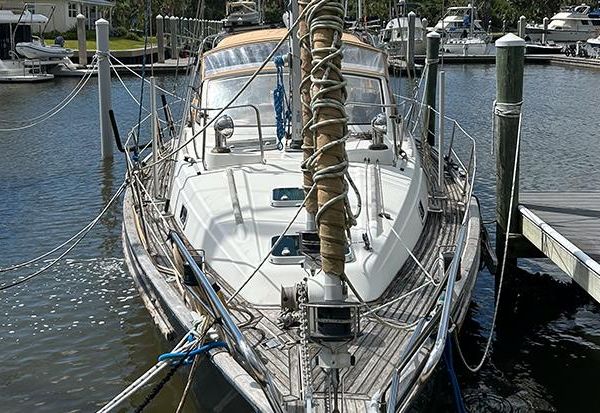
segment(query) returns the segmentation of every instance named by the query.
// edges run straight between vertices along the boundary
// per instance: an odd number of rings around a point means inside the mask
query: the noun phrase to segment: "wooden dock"
[[[596,301],[600,302],[600,192],[523,192],[519,194],[520,200],[519,210],[521,217],[521,234],[590,294]]]

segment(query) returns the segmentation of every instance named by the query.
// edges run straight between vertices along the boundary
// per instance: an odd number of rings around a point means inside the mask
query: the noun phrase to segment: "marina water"
[[[23,285],[0,293],[0,400],[3,412],[49,412],[94,411],[155,363],[156,356],[169,349],[149,317],[124,266],[121,244],[121,210],[117,203],[75,251],[45,273]],[[456,357],[455,362],[466,405],[473,412],[598,411],[600,403],[595,396],[596,373],[600,367],[600,307],[551,265],[543,261],[524,261],[520,265],[530,273],[510,274],[519,282],[514,311],[501,319],[495,336],[492,357],[479,374],[470,374]],[[0,268],[38,255],[65,241],[94,218],[124,179],[124,161],[118,152],[111,163],[100,160],[96,79],[91,79],[66,109],[46,121],[26,130],[0,133]],[[600,190],[598,115],[600,96],[598,72],[554,66],[528,65],[525,70],[525,93],[521,171],[522,190]],[[490,153],[492,104],[495,94],[495,69],[493,65],[446,65],[447,115],[457,119],[478,140],[478,175],[476,195],[480,198],[484,220],[494,220],[495,173],[494,158]],[[52,108],[72,90],[80,79],[57,79],[53,82],[33,85],[0,85],[0,129],[19,126]],[[460,337],[467,359],[474,365],[483,351],[493,312],[494,278],[484,269],[478,279],[470,313]],[[138,119],[138,107],[116,78],[113,82],[113,106],[123,136]],[[173,411],[178,402],[184,383],[177,375],[145,411]],[[427,411],[440,412],[452,410],[452,395],[443,367],[432,388],[435,401],[427,406]],[[182,76],[159,77],[158,85],[181,94],[184,88]],[[15,273],[0,273],[3,283],[19,274],[28,274],[50,263],[44,260]],[[124,82],[139,100],[139,81],[125,77]],[[131,399],[130,408],[142,402],[143,395]],[[408,89],[405,78],[399,87]]]

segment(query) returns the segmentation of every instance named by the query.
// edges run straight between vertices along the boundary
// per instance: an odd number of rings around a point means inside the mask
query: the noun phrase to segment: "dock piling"
[[[543,25],[542,40],[542,44],[546,44],[547,39],[547,35],[549,19],[546,17],[544,17],[543,21]]]
[[[83,67],[87,67],[87,54],[86,35],[86,31],[85,26],[86,18],[83,14],[79,13],[76,18],[77,20],[76,26],[77,26],[78,51],[78,64]]]
[[[519,217],[518,211],[519,189],[519,172],[518,143],[520,131],[521,108],[523,96],[523,82],[525,41],[521,38],[509,33],[496,41],[496,101],[494,111],[494,140],[496,148],[496,202],[497,240],[498,258],[503,256],[504,241],[506,236],[520,232],[518,227]],[[514,192],[512,191],[513,179],[514,181]]]
[[[525,16],[520,16],[518,23],[518,36],[523,39],[525,38],[525,34],[526,20]]]
[[[409,73],[414,74],[414,61],[415,39],[415,24],[416,14],[412,11],[408,13],[408,25],[407,36],[406,57],[406,61],[407,69]]]
[[[436,108],[436,97],[437,79],[439,56],[440,41],[441,37],[439,33],[432,31],[427,36],[426,67],[426,74],[425,103],[428,107],[428,116],[425,118],[429,121],[424,126],[427,130],[427,138],[429,145],[434,146],[435,142],[435,128],[436,119],[435,114],[429,108]]]
[[[171,16],[170,21],[170,35],[171,57],[172,59],[176,59],[178,55],[178,47],[177,43],[178,39],[177,40],[178,32],[178,18],[175,16]]]
[[[96,39],[98,62],[99,115],[100,123],[101,147],[102,159],[110,159],[113,155],[113,138],[109,112],[111,108],[111,81],[109,49],[109,22],[104,19],[100,19],[95,22],[96,32]]]
[[[428,31],[427,33],[428,20],[425,18],[424,17],[421,21],[422,25],[422,39],[425,43],[427,38],[427,36],[426,38]]]
[[[159,63],[165,63],[164,36],[164,19],[162,15],[158,14],[156,17],[156,36],[157,40],[158,58]]]

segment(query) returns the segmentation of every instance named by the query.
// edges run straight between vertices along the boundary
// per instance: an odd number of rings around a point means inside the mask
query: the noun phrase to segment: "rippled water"
[[[37,411],[90,411],[112,397],[144,371],[166,347],[148,315],[126,271],[122,257],[120,233],[120,205],[116,205],[74,252],[45,274],[24,285],[0,293],[0,400],[3,412]],[[597,371],[600,367],[600,308],[547,262],[522,261],[522,267],[529,271],[513,275],[518,282],[507,297],[513,310],[503,314],[495,338],[491,360],[478,375],[470,374],[455,361],[467,406],[474,412],[593,411],[600,409],[595,393]],[[96,79],[92,79],[67,109],[39,126],[20,132],[0,132],[0,267],[38,255],[70,237],[94,217],[123,180],[123,161],[118,155],[113,163],[103,163],[99,158]],[[522,172],[522,189],[600,190],[600,175],[596,173],[600,142],[597,117],[600,104],[600,72],[551,66],[526,66]],[[495,91],[495,67],[481,66],[447,66],[448,114],[458,119],[478,140],[479,171],[477,187],[485,219],[493,219],[495,178],[492,158],[489,154],[491,127],[491,106]],[[53,107],[76,85],[78,79],[58,79],[52,82],[35,85],[0,85],[0,121],[32,118]],[[494,279],[485,270],[478,279],[470,316],[460,337],[470,362],[478,358],[487,337],[493,309]],[[114,108],[123,133],[138,118],[137,107],[116,81],[113,88]],[[177,377],[146,411],[173,411],[184,383]],[[450,392],[443,373],[439,375],[432,412],[452,409]],[[162,77],[160,83],[171,91],[182,78]],[[27,274],[49,263],[42,261],[18,273]],[[124,81],[139,95],[139,83],[130,77]],[[3,282],[15,275],[0,273]],[[137,405],[142,399],[136,398],[129,406]]]

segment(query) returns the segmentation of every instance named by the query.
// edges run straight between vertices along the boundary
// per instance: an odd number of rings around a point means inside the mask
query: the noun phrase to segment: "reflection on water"
[[[92,411],[140,375],[166,347],[141,302],[123,264],[120,233],[121,206],[117,202],[67,261],[60,262],[43,276],[0,295],[0,348],[3,356],[0,371],[0,397],[3,412]],[[472,412],[595,411],[600,409],[595,396],[595,377],[600,365],[600,309],[578,287],[565,280],[553,266],[544,262],[522,261],[527,273],[509,274],[514,282],[506,286],[504,302],[509,310],[501,315],[492,350],[492,357],[479,374],[472,375],[455,360],[467,406]],[[68,108],[40,126],[20,132],[0,132],[0,267],[40,254],[72,236],[95,216],[121,184],[125,172],[122,156],[116,152],[114,161],[100,161],[96,84],[94,78]],[[599,144],[597,114],[600,101],[597,72],[550,66],[526,66],[522,171],[522,188],[544,190],[566,188],[573,190],[600,189],[600,175],[596,173]],[[486,220],[493,219],[495,174],[490,153],[491,109],[495,88],[494,66],[446,66],[448,115],[458,119],[477,138],[479,167],[476,191]],[[79,79],[57,79],[53,82],[34,85],[0,85],[1,120],[30,119],[58,103],[76,84]],[[484,270],[477,281],[472,309],[460,337],[470,363],[475,363],[485,344],[493,311],[494,279]],[[137,106],[116,82],[111,93],[122,136],[138,117]],[[435,401],[418,410],[441,412],[452,410],[452,399],[445,373],[442,368],[437,380],[431,384]],[[184,384],[177,377],[146,411],[173,411]],[[27,274],[48,263],[40,262],[23,269],[18,275]],[[174,77],[159,79],[161,85],[173,91]],[[133,79],[124,80],[136,92],[140,84]],[[10,280],[18,274],[0,273],[2,281]],[[136,406],[142,399],[136,398],[128,406]]]

